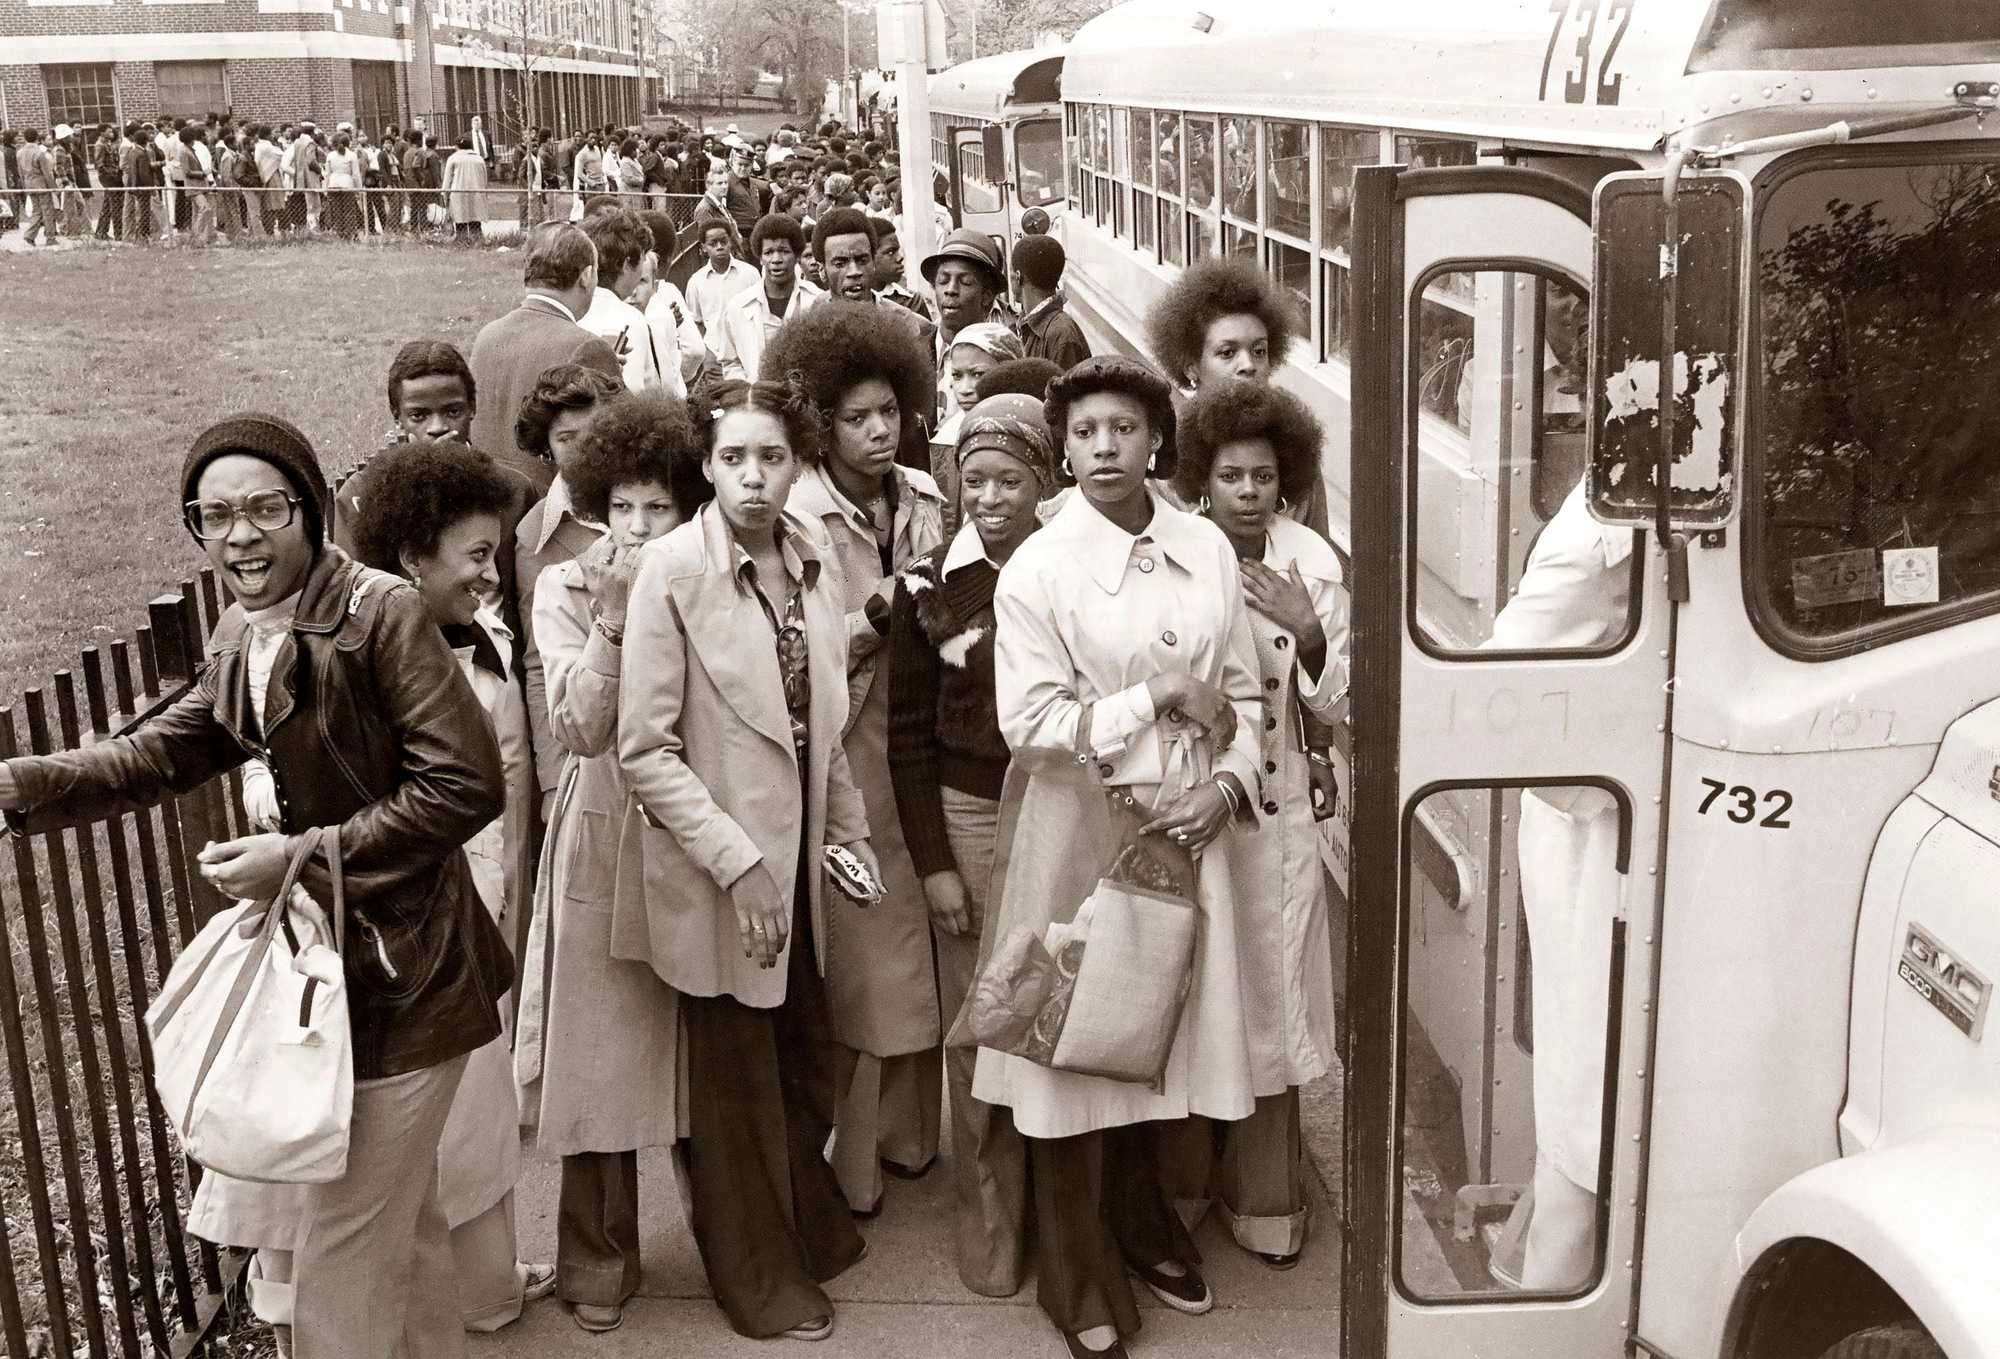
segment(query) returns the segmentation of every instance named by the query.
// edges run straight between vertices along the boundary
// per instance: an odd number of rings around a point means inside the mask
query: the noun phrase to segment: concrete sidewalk
[[[748,1340],[735,1335],[711,1300],[682,1212],[667,1154],[641,1155],[645,1280],[618,1332],[587,1336],[554,1299],[532,1305],[520,1322],[492,1337],[472,1337],[476,1359],[543,1359],[552,1355],[587,1355],[599,1359],[699,1359],[795,1352],[823,1359],[917,1359],[921,1356],[1064,1359],[1064,1343],[1036,1304],[1033,1277],[1010,1299],[986,1299],[962,1288],[952,1260],[950,1169],[944,1160],[919,1183],[890,1180],[882,1215],[863,1226],[871,1253],[828,1288],[837,1305],[837,1329],[828,1341],[809,1347]],[[1338,1186],[1340,1133],[1337,1091],[1322,1081],[1306,1101],[1306,1140],[1322,1176],[1315,1188],[1313,1233],[1300,1267],[1276,1274],[1240,1250],[1212,1217],[1196,1233],[1217,1305],[1206,1317],[1190,1318],[1165,1308],[1139,1287],[1145,1323],[1134,1352],[1162,1356],[1242,1355],[1273,1359],[1335,1356],[1338,1352],[1338,1214],[1329,1207],[1325,1185]],[[522,1177],[517,1202],[520,1241],[526,1258],[553,1260],[557,1183],[556,1166],[534,1158]]]

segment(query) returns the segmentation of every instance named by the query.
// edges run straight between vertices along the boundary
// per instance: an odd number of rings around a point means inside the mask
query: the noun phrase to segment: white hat
[[[732,136],[740,134],[738,125],[734,123],[726,124],[726,132]]]
[[[72,134],[73,130],[69,124],[65,123],[59,123],[53,130],[53,135],[58,139],[63,139],[68,137]]]

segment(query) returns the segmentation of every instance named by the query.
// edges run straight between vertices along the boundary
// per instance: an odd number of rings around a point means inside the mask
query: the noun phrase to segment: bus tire
[[[1921,1324],[1912,1319],[1889,1324],[1871,1326],[1848,1335],[1822,1353],[1821,1359],[1946,1359],[1944,1350]]]

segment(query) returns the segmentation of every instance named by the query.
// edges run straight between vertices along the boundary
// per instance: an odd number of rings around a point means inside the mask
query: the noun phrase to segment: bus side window
[[[1435,653],[1464,656],[1491,650],[1611,651],[1624,643],[1636,622],[1631,530],[1606,528],[1590,516],[1583,492],[1587,298],[1567,281],[1519,271],[1464,269],[1434,273],[1421,282],[1407,384],[1418,428],[1417,498],[1411,559],[1419,638]]]

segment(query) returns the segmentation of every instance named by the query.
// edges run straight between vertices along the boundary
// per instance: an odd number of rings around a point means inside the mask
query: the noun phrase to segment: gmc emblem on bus
[[[1955,956],[1919,925],[1910,925],[1904,951],[1897,970],[1898,976],[1974,1042],[1980,1041],[1992,988],[1991,982]]]

